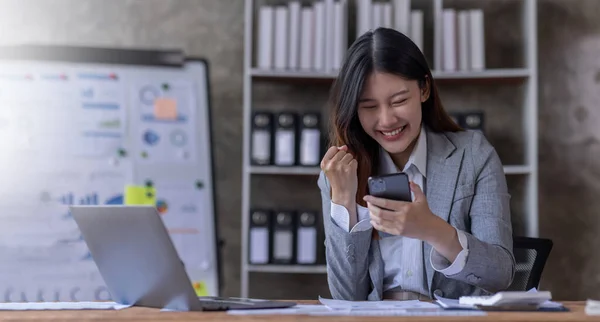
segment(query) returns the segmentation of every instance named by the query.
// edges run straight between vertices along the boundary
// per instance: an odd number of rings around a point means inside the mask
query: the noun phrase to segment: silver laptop
[[[194,311],[244,309],[283,308],[294,306],[295,302],[217,297],[197,297],[191,282],[156,208],[151,206],[127,206],[111,205],[109,206],[71,206],[70,209],[74,219],[78,226],[113,300],[118,303],[135,306],[162,308],[181,311]]]

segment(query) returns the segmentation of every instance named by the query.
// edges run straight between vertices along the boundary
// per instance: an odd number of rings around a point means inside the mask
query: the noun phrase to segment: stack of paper
[[[415,300],[405,301],[351,301],[328,299],[319,297],[319,302],[333,310],[355,310],[353,311],[362,310],[394,310],[417,309],[436,309],[440,307],[432,303]]]
[[[426,302],[414,301],[345,301],[320,298],[321,305],[297,305],[291,308],[279,309],[237,310],[230,310],[226,313],[233,315],[296,315],[319,316],[481,316],[487,314],[482,311],[446,311],[434,304]]]
[[[309,315],[328,312],[330,310],[328,307],[321,305],[307,305],[299,304],[290,308],[276,309],[267,309],[237,310],[228,310],[227,313],[233,315]]]
[[[586,303],[585,312],[588,315],[600,315],[600,301],[588,299]]]
[[[481,311],[445,311],[436,304],[417,300],[401,301],[348,301],[327,299],[319,297],[321,303],[330,309],[329,311],[319,312],[318,315],[362,316],[455,316],[459,315],[461,316],[486,315],[486,313]]]
[[[417,309],[413,310],[409,309],[399,310],[368,310],[348,311],[338,310],[316,313],[309,315],[328,316],[485,316],[488,314],[483,311],[472,310],[454,311],[445,311],[447,310],[437,309]]]
[[[467,304],[460,304],[458,299],[451,299],[440,297],[436,295],[436,303],[441,307],[447,310],[479,310],[479,308],[473,305]],[[552,301],[549,300],[540,305],[537,309],[543,311],[564,311],[565,309],[561,303]],[[535,288],[527,292],[538,292]]]

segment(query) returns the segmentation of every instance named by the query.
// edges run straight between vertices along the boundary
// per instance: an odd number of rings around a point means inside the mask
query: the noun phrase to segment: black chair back
[[[554,243],[549,239],[515,236],[513,239],[513,250],[516,262],[516,271],[513,281],[507,290],[512,291],[527,291],[534,287],[538,288],[544,267]]]

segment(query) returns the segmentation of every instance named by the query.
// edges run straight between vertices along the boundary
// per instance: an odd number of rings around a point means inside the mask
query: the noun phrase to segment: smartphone
[[[411,192],[408,175],[402,172],[377,176],[372,176],[368,178],[368,184],[369,194],[377,197],[394,200],[412,202]]]
[[[408,175],[405,173],[402,172],[377,176],[372,176],[368,178],[368,186],[369,194],[376,197],[400,201],[412,202],[411,192]],[[397,236],[381,231],[378,231],[380,238],[393,237]]]

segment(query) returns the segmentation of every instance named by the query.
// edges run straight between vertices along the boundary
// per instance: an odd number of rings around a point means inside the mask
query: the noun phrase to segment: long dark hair
[[[373,71],[379,71],[394,74],[410,80],[417,80],[421,88],[429,87],[429,97],[422,105],[422,122],[433,132],[453,132],[462,130],[445,111],[440,100],[436,86],[426,59],[421,51],[411,39],[396,30],[385,28],[378,28],[362,35],[351,45],[337,78],[333,84],[330,94],[329,140],[331,145],[341,146],[345,144],[358,162],[358,189],[355,202],[366,207],[363,197],[367,194],[367,182],[368,176],[378,171],[379,159],[379,144],[364,131],[359,121],[357,111],[359,98],[362,92],[366,77]]]

